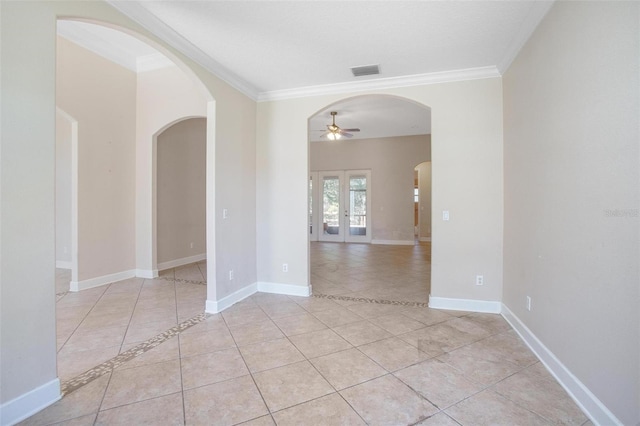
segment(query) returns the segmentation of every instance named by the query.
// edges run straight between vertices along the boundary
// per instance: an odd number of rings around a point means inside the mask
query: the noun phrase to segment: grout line
[[[180,377],[181,392],[181,396],[183,412],[183,424],[187,425],[186,418],[186,410],[184,390],[183,376],[182,367],[182,358],[180,340],[179,340],[177,345],[178,349],[178,357]],[[176,323],[179,317],[178,310],[178,299],[177,288],[174,280],[174,292],[176,307],[175,309],[176,313]],[[179,335],[177,339],[180,339]]]

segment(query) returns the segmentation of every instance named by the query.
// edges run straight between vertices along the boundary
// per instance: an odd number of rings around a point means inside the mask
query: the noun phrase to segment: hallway
[[[68,394],[60,401],[21,423],[27,425],[66,424],[80,425],[181,424],[313,425],[317,424],[434,425],[592,424],[547,371],[500,315],[432,310],[423,306],[428,295],[429,245],[403,247],[312,243],[312,280],[315,296],[309,298],[257,293],[217,315],[202,315],[206,288],[200,264],[174,270],[155,280],[133,279],[78,293],[58,295],[59,375]]]

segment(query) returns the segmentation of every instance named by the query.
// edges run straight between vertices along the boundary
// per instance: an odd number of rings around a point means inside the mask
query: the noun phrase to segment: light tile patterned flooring
[[[395,300],[420,303],[427,302],[429,277],[429,244],[405,247],[312,243],[312,284],[315,291],[335,298],[306,298],[258,293],[219,314],[210,316],[146,352],[126,362],[67,395],[62,400],[23,422],[27,424],[104,425],[186,425],[245,425],[510,425],[591,424],[500,315],[437,311],[414,304],[397,305],[372,302]],[[133,279],[78,293],[66,293],[59,288],[58,313],[59,376],[63,382],[202,312],[205,299],[204,272],[204,263],[172,270],[155,280]],[[68,279],[61,270],[60,281]]]

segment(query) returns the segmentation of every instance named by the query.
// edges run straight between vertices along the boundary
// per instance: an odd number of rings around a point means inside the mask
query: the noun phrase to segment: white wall
[[[405,241],[413,242],[414,238],[414,169],[418,163],[429,160],[430,148],[430,135],[390,138],[364,139],[314,142],[310,142],[310,163],[311,171],[353,170],[371,169],[371,210],[372,240]]]
[[[433,208],[435,212],[450,210],[450,222],[433,221],[432,278],[432,296],[444,298],[471,299],[483,301],[500,301],[502,293],[502,86],[500,78],[400,88],[375,93],[403,97],[430,107],[432,116]],[[308,144],[300,141],[307,141],[307,120],[318,111],[350,95],[332,95],[258,103],[257,166],[258,280],[304,286],[309,285],[308,252]],[[485,286],[474,286],[477,273],[485,276]],[[281,272],[281,263],[289,263],[289,273]]]
[[[182,259],[206,255],[206,118],[194,118],[181,121],[164,130],[157,138],[157,239],[158,263],[174,262]]]
[[[135,266],[135,142],[136,116],[135,112],[136,76],[133,72],[85,49],[59,36],[57,45],[56,104],[78,121],[78,281],[133,270]]]
[[[639,100],[640,4],[636,2],[556,2],[504,77],[505,166],[505,223],[504,304],[625,426],[640,423],[640,409],[639,218]],[[600,424],[614,424],[593,401],[588,407]],[[525,296],[532,297],[532,311],[525,310]],[[584,393],[578,386],[573,386],[579,396]]]
[[[66,115],[56,109],[56,162],[55,166],[56,182],[55,199],[56,205],[55,210],[56,230],[55,234],[56,242],[56,264],[62,267],[69,267],[71,264],[71,232],[71,172],[72,126]]]
[[[2,422],[16,421],[59,398],[59,384],[56,377],[55,303],[55,82],[56,20],[58,16],[88,18],[127,28],[147,37],[166,53],[181,60],[215,99],[214,120],[207,123],[208,138],[207,155],[207,222],[216,226],[207,228],[207,233],[219,231],[207,242],[216,245],[208,254],[216,252],[215,265],[226,267],[232,264],[236,267],[236,280],[224,283],[219,293],[215,278],[208,281],[208,298],[212,300],[256,282],[255,231],[255,137],[256,107],[254,102],[160,41],[105,2],[45,1],[40,2],[0,2],[1,116],[0,187],[0,375]],[[216,205],[226,205],[236,214],[223,223]]]
[[[136,131],[136,269],[151,277],[157,269],[157,243],[156,226],[157,222],[156,187],[156,154],[155,137],[163,130],[175,122],[188,117],[207,117],[207,100],[203,88],[199,86],[177,66],[173,66],[137,74],[136,111],[137,126]]]

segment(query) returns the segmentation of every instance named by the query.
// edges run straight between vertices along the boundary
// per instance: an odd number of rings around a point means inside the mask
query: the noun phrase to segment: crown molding
[[[532,5],[525,19],[520,26],[517,34],[513,39],[504,56],[497,66],[498,71],[502,74],[504,74],[510,66],[542,20],[554,4],[555,0],[537,0]]]
[[[353,82],[314,86],[265,92],[260,93],[258,97],[258,102],[272,101],[305,97],[349,93],[365,91],[372,91],[404,87],[471,80],[501,77],[501,75],[495,66],[474,68],[431,73],[397,77],[382,78]]]
[[[106,0],[110,5],[143,27],[175,49],[182,53],[231,86],[253,100],[257,100],[258,94],[258,90],[252,85],[231,72],[186,39],[158,18],[136,2],[119,0]]]

